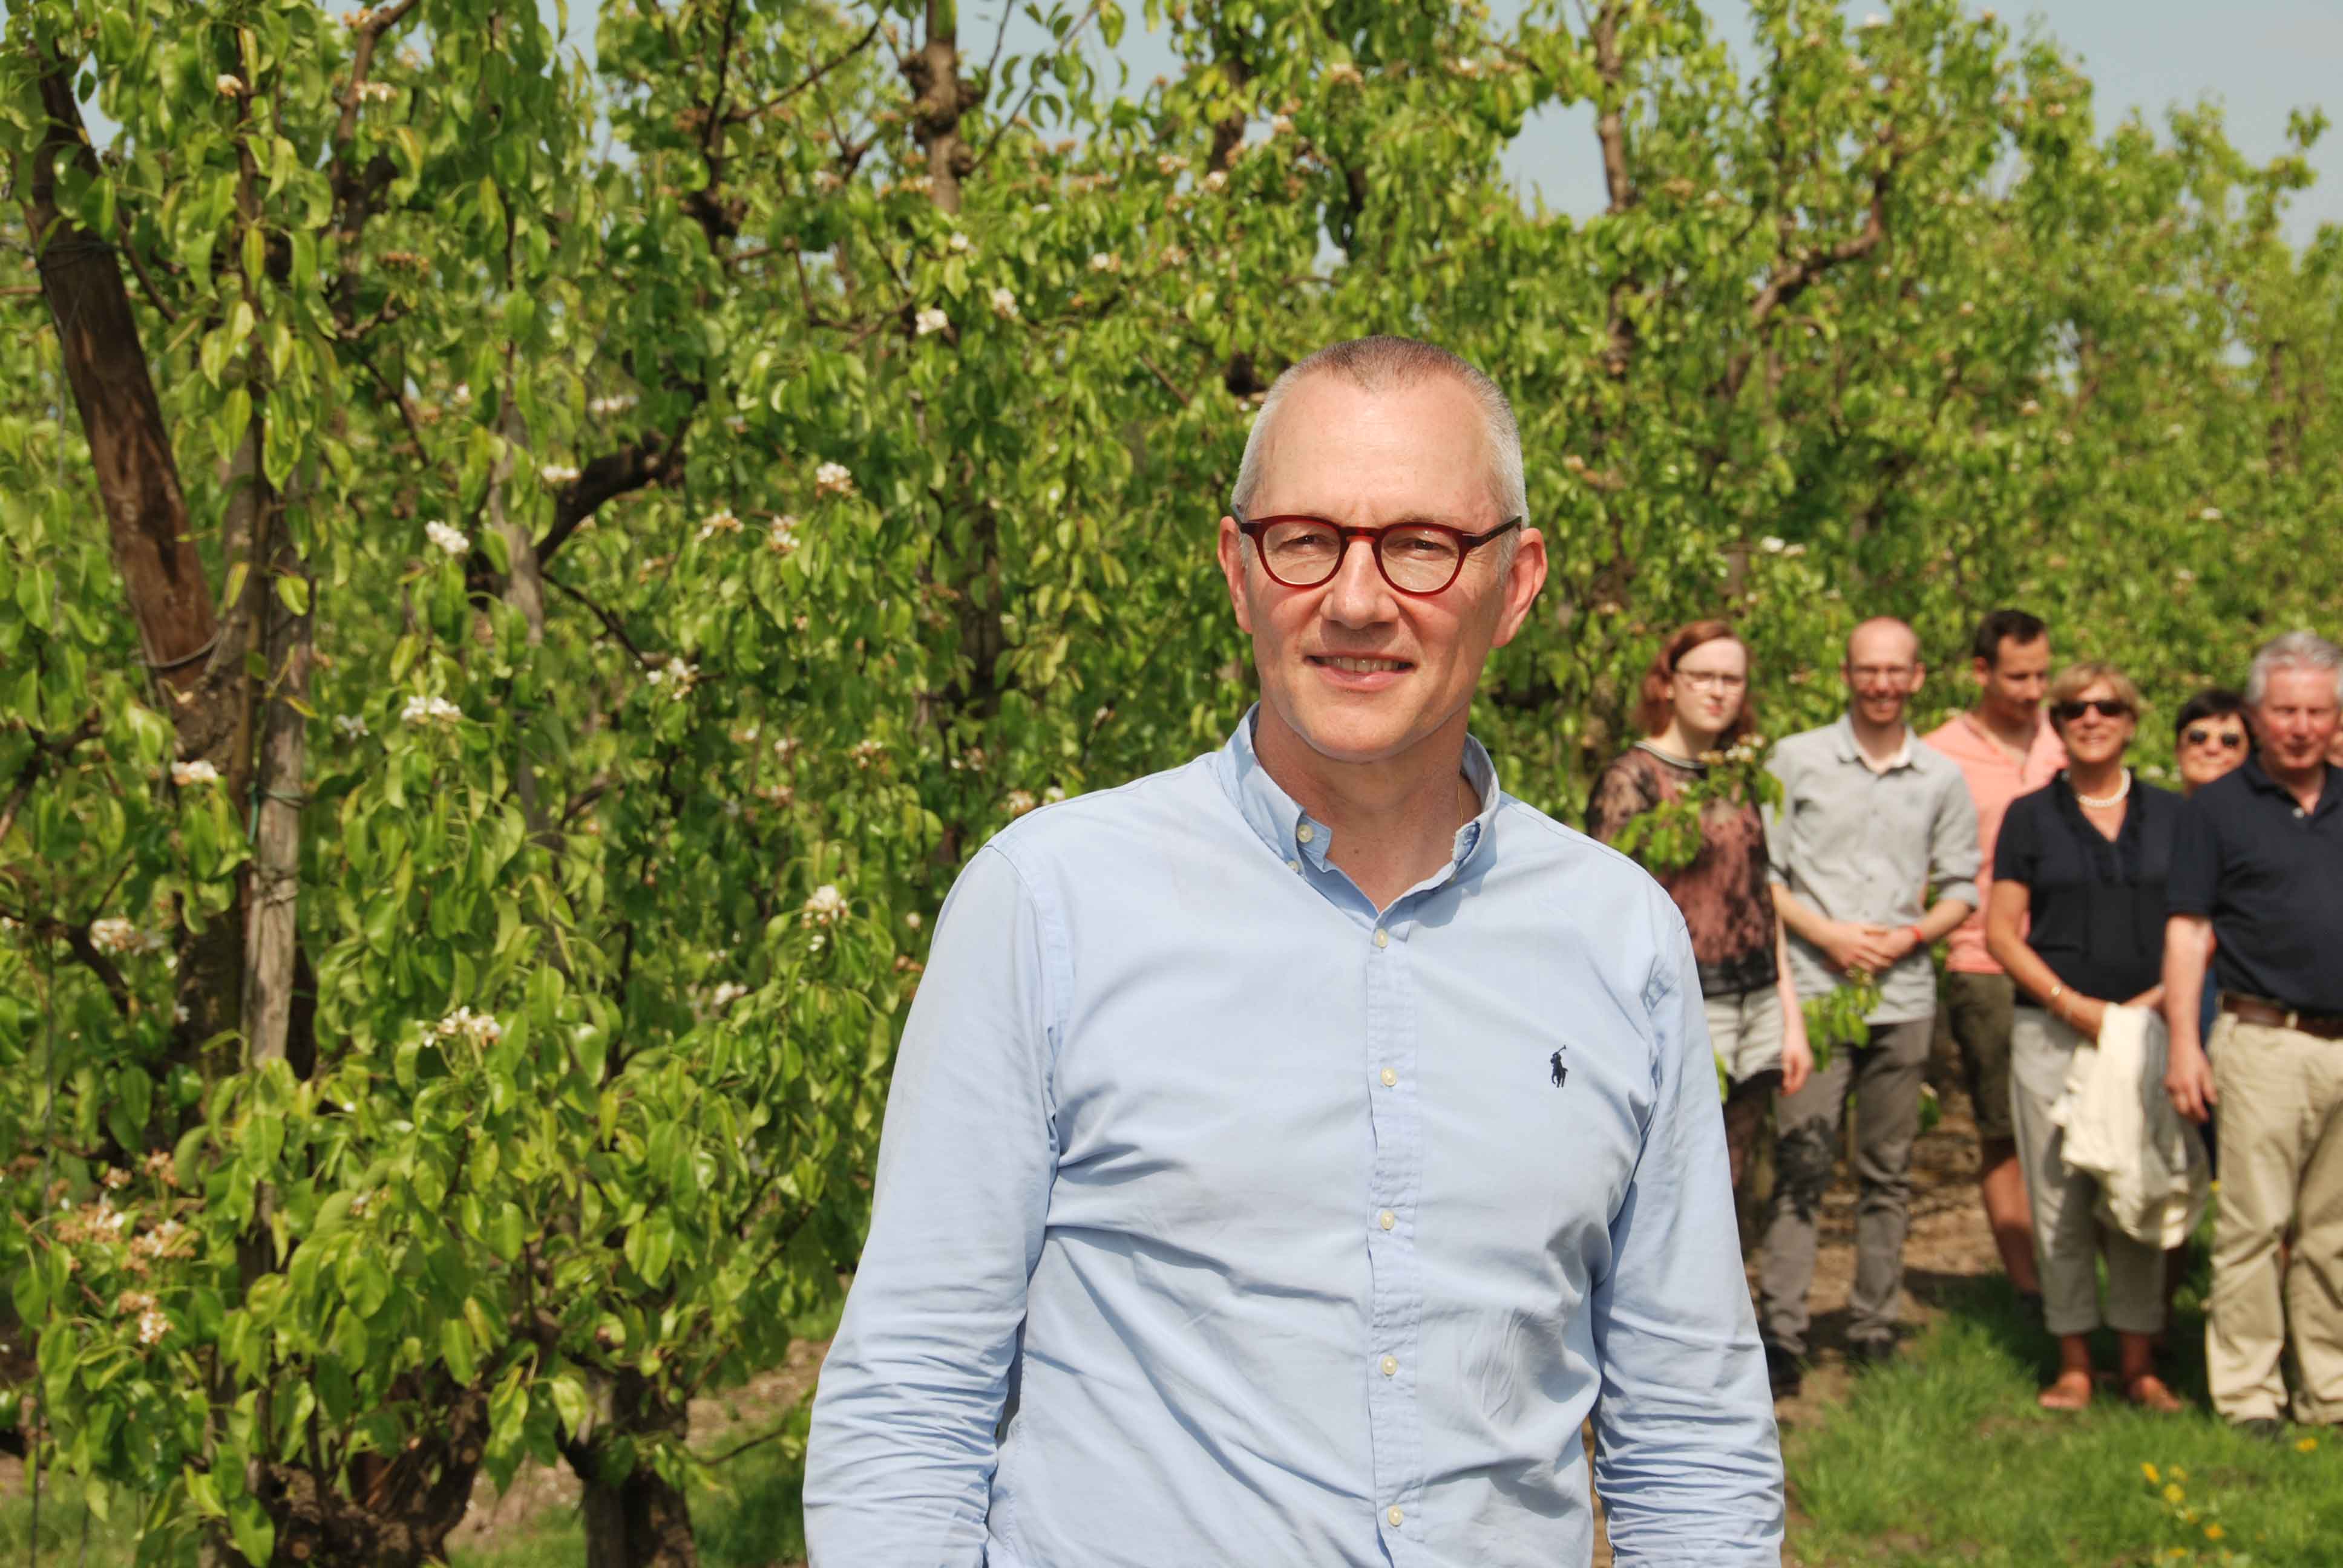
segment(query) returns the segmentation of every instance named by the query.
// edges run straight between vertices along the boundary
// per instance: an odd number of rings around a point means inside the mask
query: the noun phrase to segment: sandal
[[[2167,1414],[2177,1413],[2185,1409],[2184,1404],[2159,1378],[2151,1372],[2131,1379],[2126,1390],[2126,1398],[2132,1405],[2155,1413]]]

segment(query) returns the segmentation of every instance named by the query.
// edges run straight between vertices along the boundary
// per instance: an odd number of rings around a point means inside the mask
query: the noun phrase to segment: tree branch
[[[606,502],[639,489],[659,486],[679,478],[686,464],[681,427],[672,437],[653,433],[617,451],[593,459],[576,479],[557,494],[554,521],[536,547],[540,565],[549,562],[569,536]]]
[[[558,590],[582,605],[596,617],[617,641],[645,668],[659,668],[659,661],[644,652],[631,638],[616,615],[606,609],[586,595],[547,572],[543,574],[544,580]],[[564,813],[564,821],[578,808],[579,802],[574,802]]]

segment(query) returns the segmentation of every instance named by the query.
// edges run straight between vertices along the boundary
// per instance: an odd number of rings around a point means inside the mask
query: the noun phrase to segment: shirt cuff
[[[1976,883],[1973,881],[1961,881],[1940,885],[1936,890],[1935,901],[1940,903],[1947,900],[1957,900],[1967,904],[1973,913],[1982,908],[1982,899]]]

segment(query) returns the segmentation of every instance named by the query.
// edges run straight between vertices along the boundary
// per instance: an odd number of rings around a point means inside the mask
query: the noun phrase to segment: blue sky
[[[2167,106],[2206,101],[2222,107],[2233,140],[2250,158],[2266,159],[2283,151],[2289,112],[2320,105],[2343,120],[2343,0],[2053,0],[2047,5],[2003,4],[2003,15],[2031,19],[2062,44],[2096,84],[2103,126],[2137,109],[2160,130]],[[1536,187],[1554,207],[1583,216],[1600,209],[1604,200],[1588,109],[1551,111],[1527,127],[1508,161],[1518,185]],[[2320,183],[2298,201],[2288,228],[2297,242],[2307,240],[2321,222],[2343,223],[2343,128],[2329,133],[2311,155]],[[1133,21],[1120,47],[1136,84],[1172,66],[1167,47],[1142,29],[1140,0],[1124,0]],[[961,0],[964,45],[988,47],[1008,0]],[[1748,57],[1746,8],[1736,0],[1708,6],[1745,61]],[[569,0],[570,41],[590,54],[597,0]],[[1046,36],[1028,22],[1011,23],[1011,51],[1031,50]],[[1889,0],[1847,0],[1850,16],[1889,8]],[[1499,15],[1519,15],[1523,0],[1493,0]],[[1094,56],[1105,52],[1093,33],[1089,45]],[[553,0],[539,0],[549,19]]]

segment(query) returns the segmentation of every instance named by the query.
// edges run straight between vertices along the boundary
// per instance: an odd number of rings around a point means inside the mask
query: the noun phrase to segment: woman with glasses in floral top
[[[1687,864],[1654,869],[1684,916],[1694,945],[1713,1050],[1730,1084],[1725,1108],[1731,1171],[1737,1188],[1774,1093],[1801,1089],[1813,1067],[1803,1016],[1785,952],[1781,922],[1770,892],[1765,829],[1755,799],[1707,799],[1700,806],[1698,847]],[[1603,771],[1590,797],[1588,832],[1605,842],[1616,841],[1634,819],[1677,800],[1738,745],[1755,749],[1747,648],[1724,620],[1703,620],[1683,627],[1664,642],[1644,678],[1636,722],[1644,737]]]

